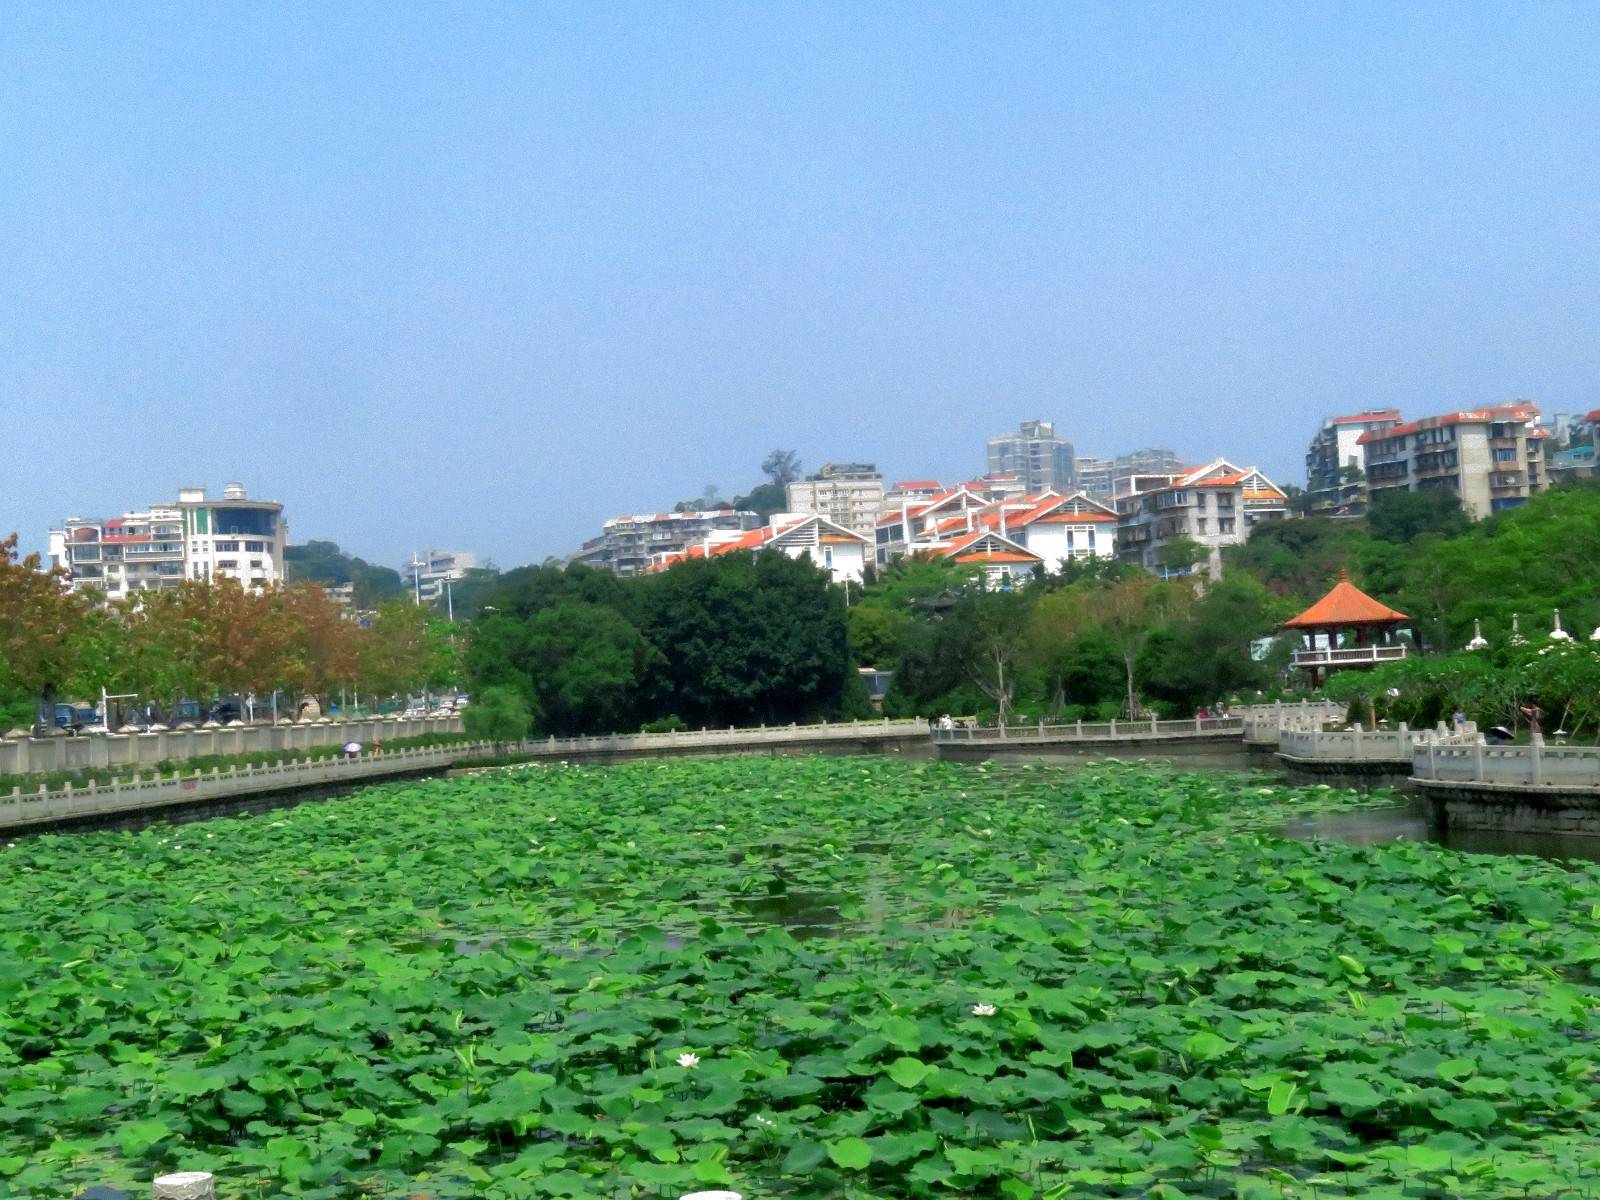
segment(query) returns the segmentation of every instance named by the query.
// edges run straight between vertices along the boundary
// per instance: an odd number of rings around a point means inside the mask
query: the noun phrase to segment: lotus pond
[[[1460,854],[1420,843],[1360,847],[1280,838],[1284,820],[1379,800],[1113,764],[1080,770],[974,768],[879,759],[786,758],[663,762],[595,769],[543,767],[383,787],[274,814],[139,832],[40,837],[0,849],[0,1195],[65,1196],[92,1182],[143,1190],[164,1169],[215,1170],[222,1196],[663,1197],[720,1185],[760,1198],[1591,1196],[1600,1177],[1600,867]]]

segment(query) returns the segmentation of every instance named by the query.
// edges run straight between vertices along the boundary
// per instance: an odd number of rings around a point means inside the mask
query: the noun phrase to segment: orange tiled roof
[[[1346,572],[1341,571],[1340,579],[1328,593],[1305,611],[1285,623],[1285,628],[1310,628],[1367,624],[1389,624],[1411,620],[1407,615],[1389,607],[1367,595],[1350,583]]]
[[[1364,433],[1356,440],[1361,444],[1410,435],[1424,429],[1435,428],[1459,424],[1473,424],[1512,421],[1533,421],[1539,416],[1539,409],[1531,404],[1498,405],[1471,410],[1461,410],[1439,416],[1429,417],[1381,430]]]
[[[987,552],[979,551],[953,556],[956,563],[1037,563],[1042,561],[1039,556],[1029,553],[1019,553],[1006,551],[996,552]]]

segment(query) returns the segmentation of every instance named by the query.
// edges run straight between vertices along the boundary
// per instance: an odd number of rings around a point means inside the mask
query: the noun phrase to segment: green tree
[[[661,667],[650,674],[647,704],[651,716],[676,713],[694,724],[745,724],[811,720],[838,710],[850,664],[843,597],[825,574],[808,561],[773,552],[759,555],[731,554],[686,562],[640,583],[638,628],[652,645],[665,648]]]
[[[768,454],[761,464],[761,469],[772,485],[781,488],[799,479],[802,469],[798,454],[793,450],[775,449]]]
[[[533,717],[526,694],[514,687],[491,686],[476,694],[472,702],[463,711],[462,717],[464,730],[469,736],[501,745],[527,737],[532,729]]]
[[[662,660],[637,629],[617,610],[596,604],[568,601],[535,614],[527,623],[527,648],[533,689],[543,716],[543,727],[557,734],[621,731],[635,727],[640,684]]]
[[[1408,491],[1394,489],[1379,492],[1370,505],[1367,521],[1373,536],[1380,540],[1401,544],[1408,543],[1425,533],[1435,533],[1449,537],[1461,535],[1470,524],[1458,497],[1452,492],[1442,490]]]
[[[288,546],[285,551],[285,566],[288,579],[292,582],[308,582],[335,586],[353,583],[352,591],[355,607],[362,609],[375,609],[386,601],[398,598],[406,589],[398,571],[347,554],[333,541],[312,540],[301,546]]]
[[[1161,547],[1158,553],[1159,564],[1168,571],[1181,573],[1191,571],[1208,560],[1209,552],[1205,547],[1192,539],[1185,537],[1180,537],[1171,540]]]

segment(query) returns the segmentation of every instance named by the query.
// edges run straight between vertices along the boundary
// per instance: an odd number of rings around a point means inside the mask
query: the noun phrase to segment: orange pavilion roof
[[[1390,624],[1411,620],[1408,616],[1372,598],[1350,583],[1347,572],[1341,571],[1340,579],[1327,594],[1303,612],[1285,623],[1285,628],[1310,628],[1367,624]]]

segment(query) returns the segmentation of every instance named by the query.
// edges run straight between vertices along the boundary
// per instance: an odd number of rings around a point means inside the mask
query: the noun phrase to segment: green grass
[[[0,1194],[64,1196],[93,1181],[139,1189],[163,1169],[213,1169],[225,1196],[671,1196],[720,1184],[757,1198],[1589,1196],[1600,1164],[1596,1034],[1600,869],[1459,854],[1417,843],[1371,848],[1284,841],[1275,832],[1287,816],[1374,803],[1351,794],[1115,765],[1074,772],[919,765],[888,759],[764,758],[643,763],[611,768],[531,767],[469,778],[393,784],[280,813],[137,833],[37,837],[0,852]]]

